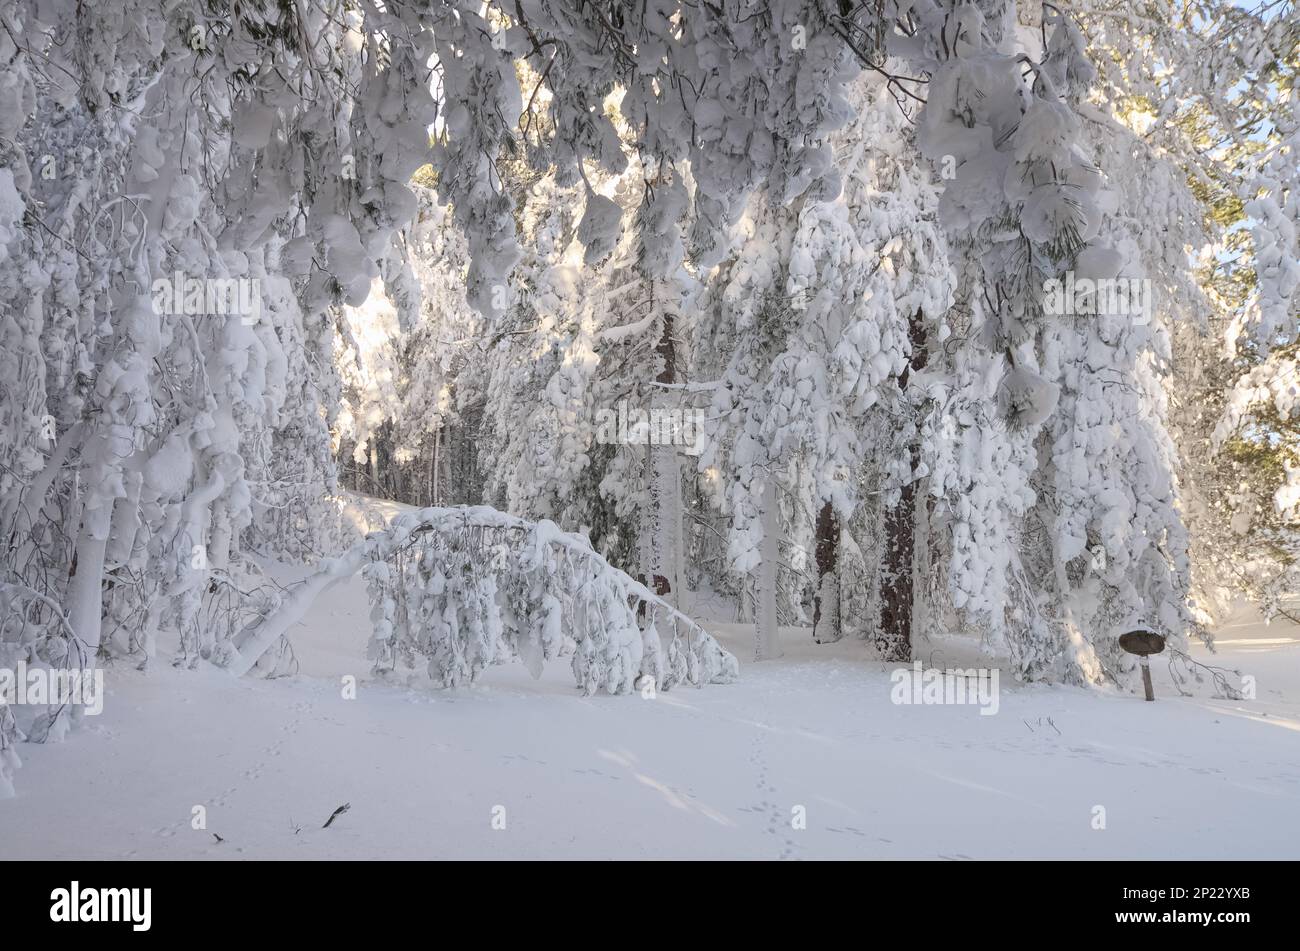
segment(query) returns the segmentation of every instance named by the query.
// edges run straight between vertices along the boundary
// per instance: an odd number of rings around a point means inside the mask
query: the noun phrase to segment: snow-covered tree
[[[597,557],[668,597],[650,599],[601,567],[597,587],[625,634],[633,595],[646,605],[642,650],[691,582],[760,603],[760,654],[777,653],[777,621],[813,622],[820,640],[852,628],[901,661],[924,626],[975,632],[1030,678],[1125,681],[1131,672],[1113,637],[1121,624],[1144,623],[1179,640],[1239,589],[1273,606],[1295,577],[1300,470],[1294,377],[1300,344],[1296,92],[1300,22],[1293,3],[1065,1],[945,0],[588,3],[565,0],[277,3],[20,0],[0,12],[0,660],[66,668],[118,656],[143,669],[165,649],[179,665],[272,671],[287,657],[272,618],[298,601],[262,576],[257,556],[318,561],[353,541],[338,515],[338,482],[424,504],[478,501],[587,536]],[[1072,281],[1147,282],[1157,291],[1143,322],[1061,314],[1051,294]],[[621,409],[706,422],[700,459],[615,418]],[[24,723],[0,711],[0,784],[7,783],[22,733],[58,738],[71,718],[49,710]],[[498,603],[490,579],[454,590],[467,617]],[[577,678],[623,689],[629,665]],[[561,571],[565,584],[586,582],[587,553]]]

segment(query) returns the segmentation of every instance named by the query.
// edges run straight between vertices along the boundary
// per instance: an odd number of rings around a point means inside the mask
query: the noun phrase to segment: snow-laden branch
[[[246,673],[305,613],[317,594],[362,570],[371,593],[374,633],[369,652],[380,673],[422,662],[432,680],[445,687],[472,680],[488,665],[518,657],[538,676],[542,661],[559,655],[567,635],[575,644],[572,666],[579,687],[588,695],[602,688],[611,693],[629,692],[645,676],[660,690],[684,681],[697,685],[735,681],[739,664],[711,635],[640,582],[610,564],[581,536],[564,532],[548,520],[532,523],[485,506],[456,508],[427,508],[397,516],[386,530],[373,533],[338,558],[328,560],[274,611],[244,631],[229,667],[236,674]],[[660,642],[659,627],[665,627],[667,648]]]

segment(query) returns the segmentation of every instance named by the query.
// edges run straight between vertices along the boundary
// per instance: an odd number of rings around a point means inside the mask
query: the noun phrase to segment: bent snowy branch
[[[574,642],[572,669],[583,693],[626,693],[650,677],[658,690],[684,682],[698,684],[734,682],[738,674],[738,661],[694,621],[595,552],[585,538],[562,531],[551,521],[532,523],[488,507],[432,508],[404,514],[336,559],[328,560],[275,610],[242,633],[228,668],[242,675],[303,616],[314,598],[331,585],[362,571],[370,587],[374,633],[369,652],[379,673],[423,665],[431,680],[443,687],[473,681],[486,666],[518,658],[538,677],[542,662],[561,653],[566,635]],[[662,626],[668,644],[659,639]]]

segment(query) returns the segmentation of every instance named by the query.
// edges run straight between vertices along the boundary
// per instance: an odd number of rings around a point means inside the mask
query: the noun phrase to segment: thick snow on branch
[[[564,532],[548,520],[533,523],[484,506],[457,508],[427,508],[398,516],[386,530],[373,533],[339,558],[328,560],[277,610],[246,632],[231,670],[244,674],[305,612],[312,599],[329,586],[362,570],[371,594],[374,632],[369,651],[378,672],[421,666],[440,687],[474,681],[486,666],[519,658],[538,677],[544,660],[559,656],[568,638],[574,642],[572,667],[578,687],[588,696],[603,688],[610,693],[627,693],[648,676],[659,690],[680,684],[729,683],[738,677],[738,661],[695,622],[598,554],[582,536]],[[659,639],[662,626],[668,645]]]

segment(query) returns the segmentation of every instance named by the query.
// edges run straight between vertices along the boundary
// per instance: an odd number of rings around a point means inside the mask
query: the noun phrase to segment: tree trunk
[[[766,477],[763,496],[761,518],[764,532],[760,550],[760,562],[758,576],[756,631],[756,660],[765,660],[781,656],[776,598],[779,566],[780,520],[778,490],[775,473],[770,470]]]
[[[442,427],[440,423],[434,434],[433,456],[430,469],[431,477],[430,493],[431,499],[429,504],[436,507],[439,503],[439,465]]]
[[[914,473],[920,462],[919,436],[905,448],[909,465],[909,474],[896,503],[888,508],[884,517],[884,564],[882,573],[880,629],[877,638],[877,645],[882,659],[888,662],[911,662],[912,656],[916,504]],[[911,360],[900,376],[899,387],[905,391],[912,371],[924,369],[927,359],[922,313],[918,310],[909,323],[909,337],[911,344]]]
[[[681,607],[680,544],[682,514],[680,468],[676,445],[657,444],[656,438],[664,435],[654,423],[654,409],[668,401],[655,390],[650,400],[651,422],[646,461],[647,504],[643,529],[643,546],[644,584],[663,595],[674,606]],[[656,350],[662,365],[655,381],[667,384],[676,382],[676,356],[673,336],[674,318],[673,313],[664,313],[661,334]]]
[[[69,606],[69,624],[86,650],[85,665],[93,668],[100,643],[102,614],[102,593],[105,553],[110,531],[113,502],[105,500],[99,506],[84,512],[75,552],[75,559],[68,585],[66,599]]]
[[[127,411],[100,407],[97,421],[84,433],[88,444],[103,443],[103,453],[95,446],[98,462],[89,465],[83,458],[77,471],[89,480],[87,497],[94,500],[83,510],[66,593],[70,625],[87,650],[86,664],[94,666],[101,639],[105,559],[117,499],[104,490],[116,480],[125,480],[124,456],[134,455],[140,439],[140,428],[127,420]],[[161,230],[172,186],[179,174],[180,164],[175,148],[169,149],[152,180],[147,182],[139,172],[145,163],[138,148],[131,150],[128,189],[138,193],[144,206],[144,236],[148,242],[133,262],[134,289],[124,286],[113,292],[114,309],[126,313],[131,306],[153,307],[147,290],[152,284],[148,269],[151,250],[159,251]],[[113,355],[108,362],[128,367],[132,355],[143,362],[157,357],[158,319],[156,313],[149,324],[141,319],[138,326],[128,320],[126,333],[114,342],[126,355]],[[158,129],[166,129],[173,115],[159,103],[164,96],[165,82],[159,81],[146,93],[142,114],[156,114]],[[124,443],[133,449],[125,454],[118,449]]]
[[[882,659],[891,662],[911,662],[911,644],[913,612],[914,508],[914,486],[909,483],[902,488],[899,499],[885,514],[884,575],[882,582],[882,600],[880,626],[877,643]]]
[[[840,610],[840,582],[838,568],[838,554],[840,526],[830,502],[825,502],[819,512],[816,524],[816,541],[815,554],[818,576],[818,584],[814,599],[813,635],[816,643],[826,643],[839,640],[842,636]]]

